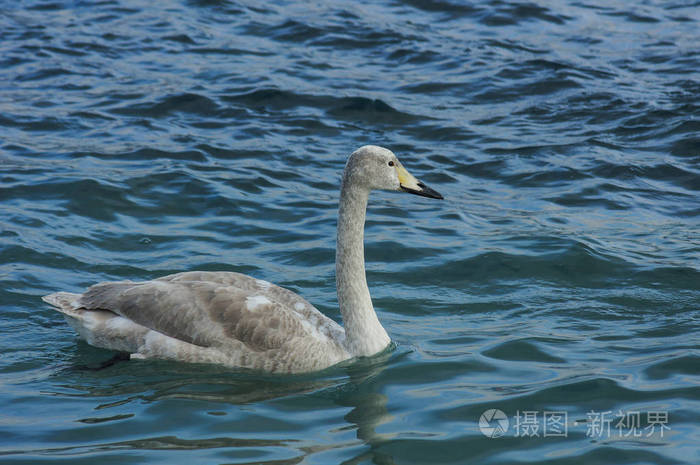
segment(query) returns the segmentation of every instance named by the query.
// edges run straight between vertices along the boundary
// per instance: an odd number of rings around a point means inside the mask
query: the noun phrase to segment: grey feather
[[[356,356],[372,355],[384,349],[390,341],[374,310],[365,278],[363,236],[367,200],[371,189],[405,190],[420,195],[421,183],[407,173],[391,151],[380,147],[366,145],[350,156],[343,175],[338,222],[338,244],[336,258],[336,280],[339,307],[345,323],[345,329],[324,315],[303,298],[286,289],[239,273],[194,271],[176,274],[145,282],[118,281],[98,283],[81,294],[59,292],[46,296],[44,300],[62,312],[73,328],[92,345],[130,352],[134,358],[161,358],[195,362],[217,363],[234,367],[252,368],[272,372],[305,372],[319,370]],[[409,189],[401,185],[401,178],[411,183]]]

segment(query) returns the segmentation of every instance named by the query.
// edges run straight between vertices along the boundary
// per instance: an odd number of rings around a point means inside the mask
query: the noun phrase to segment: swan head
[[[406,170],[393,152],[385,148],[372,145],[366,145],[356,150],[350,155],[343,174],[343,182],[363,187],[369,190],[385,190],[400,191],[431,198],[443,199],[443,196],[417,179]]]

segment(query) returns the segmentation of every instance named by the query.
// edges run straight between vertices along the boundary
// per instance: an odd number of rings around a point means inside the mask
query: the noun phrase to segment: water
[[[277,6],[246,2],[86,2],[4,2],[0,22],[0,463],[380,463],[694,464],[700,462],[700,314],[700,8],[697,2],[514,2],[382,1],[367,5],[291,1]],[[397,346],[386,354],[310,376],[277,377],[160,361],[104,363],[114,354],[80,343],[65,322],[39,298],[55,290],[77,291],[99,280],[147,279],[182,270],[236,270],[297,290],[333,319],[339,320],[334,287],[334,243],[339,174],[348,153],[367,142],[391,147],[413,173],[447,197],[443,202],[392,193],[372,194],[366,234],[368,279],[380,318]],[[480,415],[490,409],[502,410],[510,426],[501,438],[489,438],[478,429]],[[596,429],[607,417],[611,431]]]

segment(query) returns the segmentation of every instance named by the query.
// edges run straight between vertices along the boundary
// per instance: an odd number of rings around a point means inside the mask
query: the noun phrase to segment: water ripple
[[[0,453],[6,463],[43,463],[70,457],[71,463],[160,461],[316,463],[694,463],[699,442],[698,369],[700,130],[698,5],[693,3],[597,1],[527,2],[380,1],[346,8],[331,2],[267,4],[200,0],[148,5],[118,0],[97,3],[35,0],[0,7],[0,291],[2,331]],[[78,343],[70,328],[38,298],[54,290],[75,291],[100,280],[147,279],[187,269],[239,271],[278,283],[302,294],[333,319],[340,320],[334,288],[334,256],[339,170],[350,150],[370,142],[390,146],[408,167],[447,198],[441,203],[387,193],[372,195],[365,235],[367,274],[378,314],[396,344],[387,353],[311,376],[281,377],[164,362],[110,362],[111,353]],[[641,412],[641,429],[649,426],[646,413],[667,412],[669,429],[663,435],[623,435],[614,424],[608,437],[591,436],[591,412]],[[567,413],[566,437],[516,436],[514,419],[522,411]],[[503,410],[512,422],[504,438],[490,439],[478,429],[480,415],[491,407]]]

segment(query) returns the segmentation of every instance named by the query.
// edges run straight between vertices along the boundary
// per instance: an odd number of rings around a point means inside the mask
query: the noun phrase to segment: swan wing
[[[329,343],[344,334],[338,324],[323,315],[304,299],[290,291],[270,283],[237,273],[227,272],[188,272],[168,276],[151,281],[141,282],[124,281],[99,283],[89,288],[80,298],[80,305],[87,309],[108,310],[139,325],[178,340],[202,347],[219,347],[240,343],[250,350],[256,352],[279,350],[299,339],[306,341]]]

